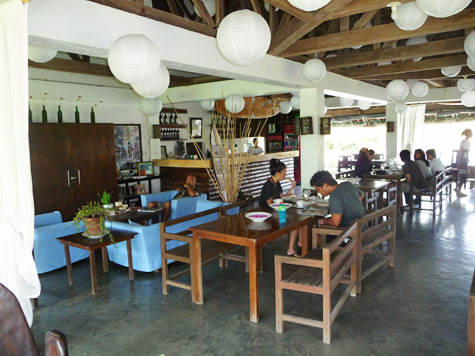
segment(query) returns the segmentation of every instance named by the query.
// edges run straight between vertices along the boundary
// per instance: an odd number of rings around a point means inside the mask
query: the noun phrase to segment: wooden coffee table
[[[108,218],[109,220],[114,221],[127,223],[130,221],[137,223],[141,223],[146,222],[151,219],[153,224],[160,222],[161,216],[166,209],[163,207],[155,209],[152,211],[138,211],[143,208],[133,207],[129,210],[124,212],[116,212],[115,215],[110,215]]]
[[[101,238],[93,239],[82,236],[82,233],[74,234],[59,238],[56,239],[64,245],[66,260],[67,264],[68,278],[69,285],[73,285],[74,281],[73,280],[72,267],[69,248],[70,246],[83,249],[89,251],[90,268],[92,289],[92,294],[95,295],[97,291],[96,264],[95,261],[95,250],[100,249],[102,250],[103,271],[108,273],[108,256],[106,247],[113,244],[108,235]],[[134,237],[136,233],[113,231],[111,233],[113,237],[114,243],[126,241],[127,247],[129,271],[129,279],[134,281],[134,275],[133,266],[131,241]]]

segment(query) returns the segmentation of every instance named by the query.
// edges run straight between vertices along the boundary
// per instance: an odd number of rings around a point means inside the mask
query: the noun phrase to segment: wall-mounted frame
[[[395,130],[395,123],[393,121],[389,121],[385,124],[387,124],[387,132],[394,132]]]
[[[320,120],[320,134],[323,135],[327,135],[331,134],[331,118],[329,117],[321,117]]]
[[[153,162],[151,161],[147,162],[142,162],[138,163],[138,172],[140,176],[151,175],[153,175]]]
[[[202,118],[190,118],[190,131],[193,138],[202,138]]]
[[[168,157],[167,151],[167,147],[165,146],[161,146],[161,159],[167,159]]]
[[[129,163],[142,162],[141,124],[119,124],[114,126],[114,136],[116,152],[116,162],[120,169],[128,168]]]

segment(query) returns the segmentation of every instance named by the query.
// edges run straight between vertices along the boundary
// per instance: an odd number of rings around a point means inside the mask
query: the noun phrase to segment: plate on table
[[[106,234],[92,235],[91,235],[85,232],[83,232],[82,235],[83,236],[88,238],[95,239],[103,237]]]
[[[246,214],[245,213],[245,217],[251,220],[255,223],[259,223],[264,221],[270,217],[272,216],[272,214],[265,212],[251,212]]]
[[[278,211],[279,209],[280,204],[274,203],[272,204],[271,204],[268,206]],[[293,206],[292,204],[288,203],[283,203],[283,204],[286,208],[287,209],[288,209]]]

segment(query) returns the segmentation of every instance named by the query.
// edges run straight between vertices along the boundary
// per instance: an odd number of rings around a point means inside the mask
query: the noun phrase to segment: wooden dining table
[[[395,184],[397,189],[396,193],[397,201],[396,203],[397,207],[397,213],[399,216],[402,206],[402,196],[401,183],[405,178],[405,174],[401,171],[385,171],[385,173],[376,174],[374,172],[363,176],[363,180],[386,180],[391,181]]]
[[[249,282],[250,304],[250,321],[257,323],[259,319],[258,276],[258,251],[264,244],[276,239],[283,235],[300,228],[303,228],[302,251],[302,255],[306,255],[308,251],[309,245],[308,233],[311,228],[312,216],[305,215],[297,213],[296,208],[292,207],[287,210],[286,219],[286,224],[279,224],[279,212],[267,207],[254,209],[253,211],[265,212],[272,213],[271,217],[261,223],[256,223],[245,217],[246,212],[234,215],[225,216],[217,221],[210,222],[190,228],[193,233],[193,239],[191,277],[192,301],[197,304],[203,304],[202,268],[201,257],[201,240],[205,239],[219,241],[230,244],[247,247],[249,251]]]

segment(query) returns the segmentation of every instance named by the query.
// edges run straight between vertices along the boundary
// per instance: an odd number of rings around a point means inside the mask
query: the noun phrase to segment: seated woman
[[[270,170],[271,176],[265,183],[262,188],[259,200],[259,205],[262,207],[273,203],[275,199],[281,199],[284,195],[280,182],[286,178],[286,167],[284,163],[277,159],[271,159],[270,164]],[[287,252],[289,256],[299,257],[295,248],[295,243],[297,236],[297,230],[295,230],[290,233],[290,240]],[[296,180],[291,180],[291,187],[285,196],[291,195],[296,184]],[[300,233],[299,245],[301,245],[301,239],[304,233]]]
[[[421,171],[424,180],[427,180],[432,177],[432,174],[429,161],[427,161],[425,153],[422,149],[416,149],[414,153],[414,160],[418,166]]]
[[[355,176],[361,178],[364,177],[362,176],[371,172],[373,168],[372,161],[374,158],[375,154],[374,150],[369,150],[366,148],[362,148],[359,153],[357,161],[355,165]]]

